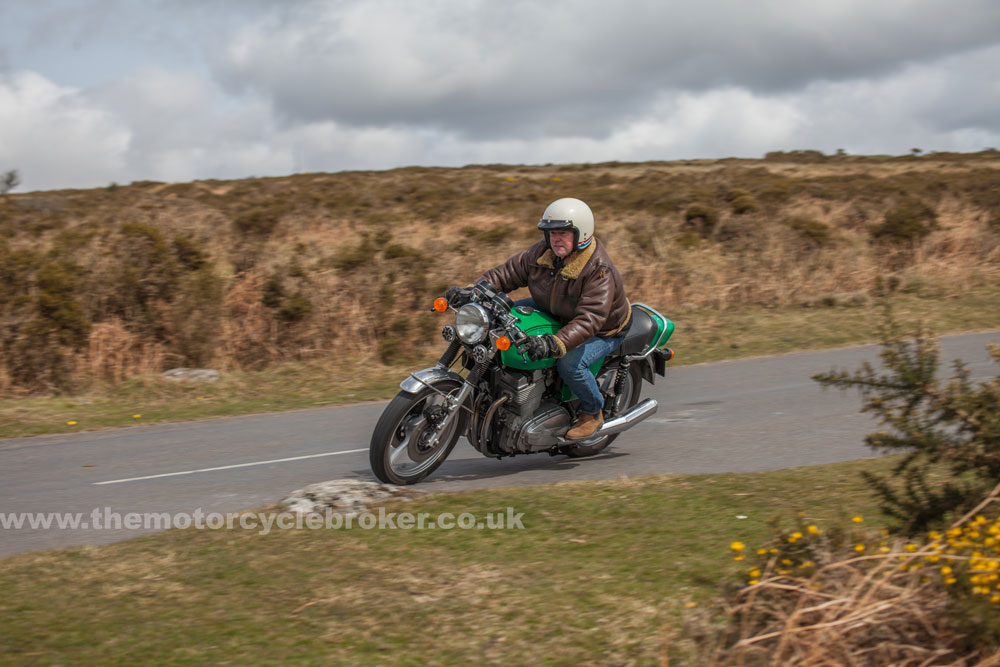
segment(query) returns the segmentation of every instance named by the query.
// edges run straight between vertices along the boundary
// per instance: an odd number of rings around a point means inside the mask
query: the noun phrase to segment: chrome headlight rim
[[[489,330],[490,316],[486,309],[478,304],[470,303],[460,307],[455,316],[455,329],[460,341],[468,345],[475,345],[485,340]]]

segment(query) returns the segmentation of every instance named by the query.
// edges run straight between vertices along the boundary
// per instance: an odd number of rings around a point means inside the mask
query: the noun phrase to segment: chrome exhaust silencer
[[[657,412],[658,404],[655,399],[649,398],[642,401],[623,414],[613,419],[607,421],[593,434],[585,439],[567,439],[564,435],[557,437],[559,445],[585,445],[607,436],[620,433],[653,415]]]

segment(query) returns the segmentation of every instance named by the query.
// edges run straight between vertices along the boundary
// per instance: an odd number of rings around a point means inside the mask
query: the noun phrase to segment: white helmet
[[[562,198],[550,204],[546,209],[537,228],[544,230],[547,245],[549,241],[549,230],[572,230],[574,234],[574,242],[576,250],[581,250],[585,248],[592,242],[594,234],[594,216],[588,205],[582,201],[574,198]]]

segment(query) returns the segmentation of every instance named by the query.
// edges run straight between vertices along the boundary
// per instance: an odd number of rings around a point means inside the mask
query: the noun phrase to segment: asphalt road
[[[272,504],[307,484],[338,478],[374,479],[368,467],[367,445],[384,402],[52,436],[0,440],[0,515],[79,513],[84,521],[122,522],[119,529],[0,528],[0,556],[48,548],[112,542],[148,532],[126,527],[128,513],[227,513]],[[836,368],[855,370],[863,360],[877,361],[877,345],[669,368],[667,376],[642,394],[659,400],[659,412],[621,436],[605,454],[581,461],[541,454],[499,460],[483,458],[461,439],[450,457],[420,488],[434,492],[666,473],[680,474],[761,471],[873,457],[862,438],[876,426],[871,417],[859,413],[859,394],[822,388],[809,377]],[[1000,331],[941,338],[943,369],[953,357],[966,361],[976,378],[992,378],[998,372],[984,345],[1000,341]]]

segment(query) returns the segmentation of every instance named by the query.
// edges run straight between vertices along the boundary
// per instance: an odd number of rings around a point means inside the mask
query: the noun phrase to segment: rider
[[[561,198],[547,207],[537,227],[544,231],[544,238],[500,265],[489,270],[480,277],[506,293],[527,285],[532,298],[518,301],[518,305],[530,305],[552,314],[563,325],[556,333],[528,337],[522,347],[532,361],[555,356],[559,375],[580,400],[580,414],[567,433],[567,438],[587,438],[603,425],[603,397],[589,367],[615,351],[621,343],[621,333],[628,325],[631,312],[620,274],[613,264],[604,246],[594,235],[594,216],[587,204],[576,198]]]

